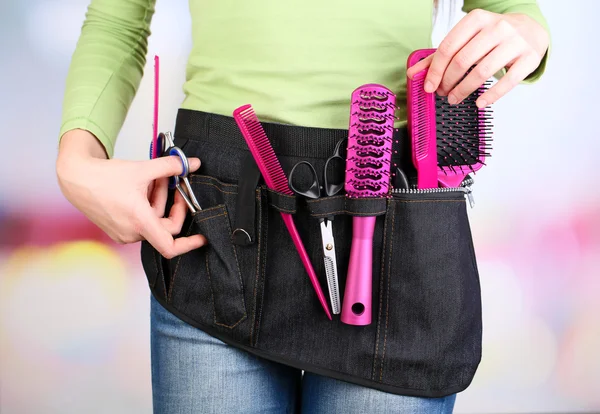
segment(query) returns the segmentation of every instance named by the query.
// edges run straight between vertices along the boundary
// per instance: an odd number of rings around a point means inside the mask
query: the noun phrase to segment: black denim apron
[[[454,191],[437,194],[397,194],[392,197],[358,202],[346,199],[343,195],[312,200],[280,194],[267,189],[259,175],[246,144],[233,119],[225,116],[180,109],[173,139],[187,155],[201,158],[202,167],[189,179],[203,210],[187,217],[181,235],[202,234],[208,239],[208,245],[167,261],[146,242],[142,242],[142,261],[152,293],[163,306],[184,321],[231,345],[261,357],[304,370],[396,394],[427,397],[441,397],[462,391],[470,384],[480,361],[482,328],[479,278],[467,214],[464,192]],[[374,237],[373,270],[372,323],[366,327],[341,324],[338,314],[327,320],[280,215],[281,210],[292,214],[326,297],[327,293],[319,218],[335,214],[333,223],[342,301],[351,245],[353,215],[377,215]],[[308,160],[320,172],[339,139],[347,138],[347,131],[272,124],[262,124],[287,175],[297,161]],[[410,162],[405,129],[397,132],[404,158],[395,160],[408,168]]]

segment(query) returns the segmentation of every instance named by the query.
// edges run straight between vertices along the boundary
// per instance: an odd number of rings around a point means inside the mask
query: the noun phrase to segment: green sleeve
[[[62,121],[59,137],[71,129],[84,129],[95,135],[104,146],[109,157],[113,156],[115,142],[141,80],[146,60],[151,19],[154,12],[155,0],[92,0],[88,8],[79,39],[71,61],[66,83],[62,114]]]
[[[546,20],[542,14],[536,0],[464,0],[464,5],[462,10],[467,13],[475,9],[481,9],[500,14],[517,13],[527,15],[543,26],[550,35],[549,27]],[[522,83],[532,83],[536,81],[541,77],[545,70],[550,50],[550,46],[537,69],[526,78]],[[506,72],[504,68],[497,77],[503,76]]]

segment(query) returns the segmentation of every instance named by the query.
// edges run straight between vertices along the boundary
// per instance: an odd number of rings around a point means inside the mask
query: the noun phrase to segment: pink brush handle
[[[353,235],[348,273],[341,315],[341,322],[352,325],[368,325],[371,323],[372,295],[372,263],[373,237],[376,221],[376,217],[359,217],[355,216],[353,219]]]
[[[308,274],[313,287],[324,310],[329,320],[333,320],[330,312],[324,295],[319,283],[315,272],[301,239],[291,215],[286,213],[281,213],[281,215],[298,252],[305,268]]]

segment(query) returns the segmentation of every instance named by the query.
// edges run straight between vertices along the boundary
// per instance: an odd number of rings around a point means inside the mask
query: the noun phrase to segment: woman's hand
[[[118,243],[132,243],[145,239],[151,244],[166,258],[171,258],[202,246],[207,242],[202,235],[174,238],[181,230],[187,211],[187,206],[178,191],[168,218],[163,218],[168,192],[168,177],[182,173],[182,165],[177,157],[166,157],[145,161],[126,161],[115,159],[108,160],[101,144],[91,133],[83,130],[73,130],[66,133],[62,138],[56,166],[59,185],[64,195],[70,202]],[[196,158],[189,158],[190,169],[191,173],[200,167],[200,160]]]
[[[520,14],[498,14],[477,9],[465,16],[449,33],[441,43],[435,53],[411,67],[407,72],[407,76],[412,79],[413,75],[429,67],[425,83],[425,91],[430,93],[435,91],[442,96],[447,96],[450,104],[459,103],[467,97],[501,69],[508,68],[507,73],[492,87],[478,98],[477,106],[482,108],[495,102],[522,81],[538,67],[549,46],[549,34],[542,26],[530,17]],[[464,75],[475,64],[474,69],[463,79]]]

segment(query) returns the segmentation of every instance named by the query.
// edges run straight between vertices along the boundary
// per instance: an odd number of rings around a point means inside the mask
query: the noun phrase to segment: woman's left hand
[[[507,73],[492,87],[478,98],[476,103],[479,108],[492,104],[521,82],[538,67],[549,46],[549,35],[544,27],[528,16],[521,14],[499,14],[477,9],[467,14],[448,34],[433,54],[411,67],[407,72],[407,76],[412,79],[415,74],[429,67],[425,83],[425,91],[430,93],[435,91],[442,96],[447,96],[450,104],[459,103],[467,97],[501,69],[508,68]],[[465,78],[464,76],[473,65],[477,65]]]

